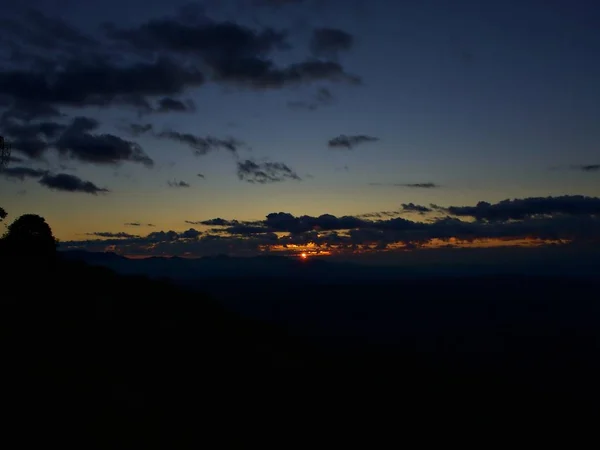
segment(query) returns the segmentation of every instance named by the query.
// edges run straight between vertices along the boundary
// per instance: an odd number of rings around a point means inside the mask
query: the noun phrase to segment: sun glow
[[[308,256],[307,253],[301,253],[300,257],[302,258],[300,259],[307,259]]]

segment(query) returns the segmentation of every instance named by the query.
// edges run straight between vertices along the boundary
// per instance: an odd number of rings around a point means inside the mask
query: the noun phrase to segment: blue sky
[[[130,221],[156,225],[135,230],[141,235],[158,230],[182,231],[190,227],[185,221],[203,221],[219,217],[244,221],[263,220],[268,213],[287,212],[296,216],[351,215],[382,211],[400,211],[402,203],[445,206],[474,205],[479,201],[579,195],[595,197],[600,194],[599,148],[600,79],[600,33],[597,27],[600,9],[593,1],[406,1],[303,1],[233,0],[221,2],[123,1],[84,2],[39,0],[12,5],[0,45],[4,52],[4,75],[19,70],[39,71],[28,66],[44,53],[51,58],[49,77],[66,60],[52,56],[65,41],[42,45],[22,30],[54,21],[101,42],[86,53],[107,51],[124,66],[148,57],[126,39],[113,39],[102,25],[110,21],[114,29],[133,32],[153,20],[200,28],[229,21],[258,33],[268,27],[285,32],[290,49],[270,51],[259,56],[281,67],[310,60],[336,62],[346,74],[361,78],[362,84],[316,77],[275,87],[257,89],[237,80],[217,80],[204,65],[208,81],[197,85],[186,85],[176,94],[145,95],[151,103],[165,97],[194,102],[192,112],[142,113],[132,105],[111,101],[98,109],[87,100],[75,105],[51,98],[64,115],[58,121],[66,125],[75,116],[91,117],[99,123],[92,133],[111,134],[139,144],[154,164],[152,168],[127,160],[114,164],[83,162],[71,152],[58,153],[51,147],[33,159],[18,150],[19,140],[1,132],[13,141],[13,155],[24,160],[11,162],[8,168],[26,167],[69,174],[110,192],[86,193],[40,183],[39,177],[0,176],[0,202],[12,217],[31,212],[44,216],[61,240],[82,240],[92,232],[119,233]],[[236,175],[236,163],[243,161],[282,163],[300,178],[266,183],[249,183]],[[183,143],[155,137],[167,130],[243,142],[235,153],[220,149],[198,157]],[[311,55],[310,37],[320,28],[339,30],[352,39],[349,44]],[[341,135],[377,138],[350,149],[328,147],[328,141]],[[132,124],[152,124],[153,132],[134,136],[126,130]],[[4,111],[12,110],[17,91],[4,90]],[[28,21],[29,8],[39,11],[46,20]],[[167,182],[184,181],[190,187],[172,188]],[[198,62],[187,53],[180,58],[190,64]],[[174,58],[181,56],[172,48],[162,53]],[[433,182],[433,189],[407,186]],[[329,93],[325,100],[316,98],[318,91]],[[18,61],[15,48],[28,56]]]

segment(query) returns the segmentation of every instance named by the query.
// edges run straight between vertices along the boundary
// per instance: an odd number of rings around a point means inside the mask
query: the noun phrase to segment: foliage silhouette
[[[8,257],[20,259],[33,257],[39,260],[54,260],[56,256],[57,242],[50,227],[42,216],[32,214],[25,214],[18,218],[8,226],[8,230],[2,240],[0,247],[2,254]]]

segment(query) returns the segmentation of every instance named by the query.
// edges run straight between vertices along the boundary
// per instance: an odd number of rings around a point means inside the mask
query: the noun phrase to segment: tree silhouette
[[[0,223],[7,215],[6,211],[1,207],[0,208]]]
[[[3,245],[4,249],[9,255],[20,258],[25,257],[33,257],[54,258],[56,254],[57,241],[53,235],[50,227],[42,216],[31,214],[26,214],[21,216],[8,226],[8,230],[3,240]]]

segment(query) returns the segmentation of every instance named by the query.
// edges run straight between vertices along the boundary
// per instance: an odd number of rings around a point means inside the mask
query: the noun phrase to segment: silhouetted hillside
[[[208,438],[240,447],[257,436],[294,440],[292,431],[307,420],[324,420],[330,433],[337,423],[369,429],[386,421],[401,422],[408,430],[464,420],[473,413],[501,416],[508,407],[512,415],[539,416],[560,405],[583,405],[594,400],[599,367],[600,310],[595,296],[598,285],[573,279],[544,279],[511,277],[411,280],[382,283],[302,284],[290,280],[223,278],[182,288],[163,280],[119,275],[109,269],[62,258],[50,266],[23,258],[4,259],[1,309],[3,353],[11,389],[4,403],[15,420],[40,430],[44,424],[57,434],[83,435],[97,443],[118,441],[124,446],[189,446]],[[206,289],[218,302],[201,293]],[[312,428],[303,435],[320,433]],[[110,254],[98,257],[119,260]]]

